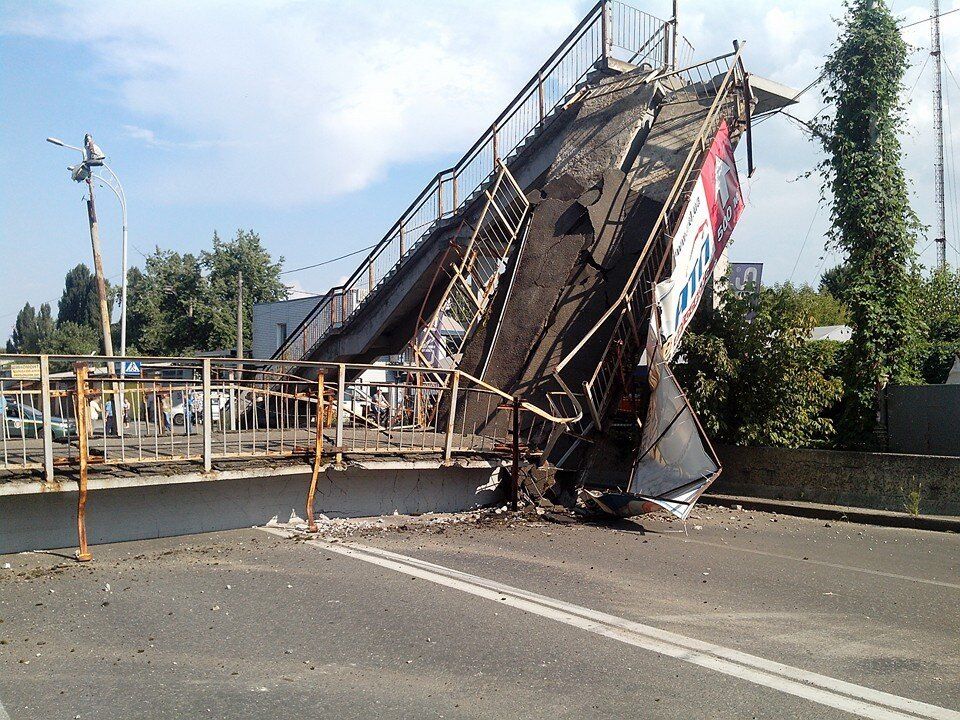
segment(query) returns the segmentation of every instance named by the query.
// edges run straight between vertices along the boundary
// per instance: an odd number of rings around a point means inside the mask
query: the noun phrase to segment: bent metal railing
[[[456,455],[472,454],[513,459],[509,498],[516,507],[521,452],[533,453],[533,438],[580,416],[557,417],[458,370],[430,367],[264,361],[211,358],[102,358],[35,355],[0,355],[0,481],[77,481],[78,560],[91,560],[86,538],[85,512],[89,471],[97,466],[152,464],[154,474],[184,474],[183,463],[202,464],[204,474],[239,461],[297,458],[312,462],[313,470],[305,507],[309,526],[314,529],[313,502],[322,462],[339,464],[352,455],[422,456],[430,452],[446,463]],[[486,417],[499,410],[512,412],[513,422],[506,427],[483,425],[469,418]],[[57,488],[44,483],[40,492]],[[521,424],[522,412],[532,417]]]
[[[676,80],[676,92],[696,92],[698,98],[713,98],[709,109],[677,175],[674,183],[620,296],[554,369],[554,376],[559,379],[570,362],[582,351],[589,341],[609,327],[609,336],[591,378],[584,382],[581,395],[586,414],[583,419],[597,429],[602,428],[609,408],[624,384],[624,375],[639,364],[645,346],[647,329],[645,321],[651,311],[651,289],[661,277],[672,245],[671,222],[678,219],[699,174],[700,167],[721,122],[725,120],[732,126],[744,120],[748,134],[751,102],[748,77],[742,62],[742,45],[736,44],[734,52],[661,77],[659,81],[669,90],[671,78]],[[661,257],[656,261],[658,249]]]
[[[668,69],[688,60],[693,51],[692,46],[676,33],[676,19],[662,20],[617,0],[600,0],[455,166],[437,174],[395,223],[343,285],[333,288],[320,298],[315,308],[288,337],[272,357],[281,360],[300,360],[308,357],[328,332],[342,326],[376,288],[396,273],[403,262],[440,221],[453,215],[466,206],[491,179],[499,162],[506,162],[520,151],[535,133],[543,129],[578,90],[587,75],[609,59],[618,59],[633,64]]]
[[[420,365],[316,363],[199,358],[102,358],[35,355],[0,355],[0,471],[35,473],[49,483],[58,472],[86,466],[200,462],[206,472],[223,460],[294,457],[313,454],[319,431],[324,453],[392,454],[436,452],[448,461],[453,454],[492,452],[506,443],[502,428],[468,426],[466,418],[484,416],[516,398],[461,371]],[[576,416],[561,417],[521,401],[521,409],[542,426],[568,422]]]

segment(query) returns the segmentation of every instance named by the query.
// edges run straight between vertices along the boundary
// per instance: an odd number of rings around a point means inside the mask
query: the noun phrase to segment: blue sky
[[[65,166],[75,160],[71,152],[43,142],[51,134],[77,145],[91,131],[125,184],[130,216],[131,264],[155,247],[197,252],[208,245],[215,228],[224,237],[243,227],[258,231],[271,252],[292,268],[334,257],[376,242],[436,171],[453,164],[587,10],[588,3],[571,0],[465,2],[207,2],[0,3],[0,161],[6,170],[0,177],[2,268],[0,272],[0,335],[5,336],[23,302],[57,301],[66,270],[91,258],[81,188],[70,181]],[[818,177],[799,178],[819,160],[815,148],[796,127],[779,117],[757,128],[757,174],[748,186],[748,207],[734,237],[732,260],[765,262],[766,280],[814,281],[836,258],[822,249],[828,211],[818,208]],[[727,50],[734,36],[747,40],[747,68],[798,88],[813,79],[836,33],[837,0],[738,1],[736,12],[709,0],[681,1],[681,28],[704,58]],[[917,197],[915,206],[925,222],[933,221],[930,68],[919,78],[929,31],[921,25],[906,36],[919,49],[906,80],[914,110],[906,143],[906,163]],[[120,226],[117,202],[105,189],[97,195],[107,277],[120,278]],[[353,270],[354,258],[325,268],[285,276],[296,290],[322,291]],[[947,63],[960,74],[960,15],[942,20]],[[926,17],[928,4],[896,1],[892,8],[908,21]],[[669,0],[635,0],[633,4],[661,17],[669,14]],[[808,93],[796,114],[809,118],[820,108],[816,93]],[[949,76],[944,79],[952,102],[960,103],[960,89]],[[922,259],[930,263],[934,251],[924,240]]]

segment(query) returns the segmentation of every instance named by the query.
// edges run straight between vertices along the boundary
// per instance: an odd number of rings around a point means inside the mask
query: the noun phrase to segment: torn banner
[[[671,276],[655,285],[646,355],[649,363],[650,400],[643,427],[641,444],[626,493],[583,491],[581,498],[587,508],[622,517],[629,517],[662,508],[682,519],[688,518],[695,502],[720,473],[720,465],[701,426],[668,365],[686,328],[700,303],[707,280],[711,277],[718,257],[723,252],[744,207],[728,126],[722,122],[704,161],[672,242]]]

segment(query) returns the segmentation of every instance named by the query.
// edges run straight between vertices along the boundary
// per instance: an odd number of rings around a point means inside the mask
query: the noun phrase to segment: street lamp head
[[[90,175],[90,169],[87,163],[83,162],[75,166],[69,166],[67,170],[70,170],[72,179],[76,182],[82,182],[87,180]]]
[[[45,139],[47,140],[46,141],[52,144],[63,147],[65,146],[65,143],[61,140],[57,138],[49,137]]]

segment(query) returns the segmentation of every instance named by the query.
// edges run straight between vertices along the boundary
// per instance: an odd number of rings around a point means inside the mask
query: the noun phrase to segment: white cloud
[[[579,14],[576,0],[455,4],[446,2],[306,3],[277,0],[257,3],[99,2],[26,7],[7,23],[6,31],[88,44],[100,63],[95,73],[128,117],[128,133],[151,146],[191,150],[156,178],[162,198],[200,203],[240,200],[286,205],[315,201],[364,188],[381,177],[391,165],[465,150],[576,21]]]

